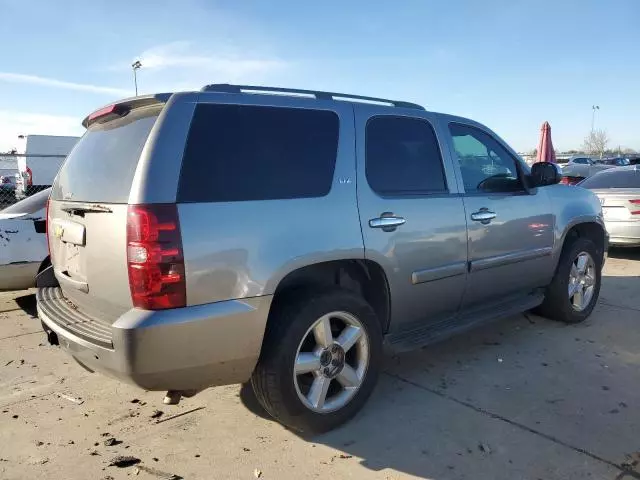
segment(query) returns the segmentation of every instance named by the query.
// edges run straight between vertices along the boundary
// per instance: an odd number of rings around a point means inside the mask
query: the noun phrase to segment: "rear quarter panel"
[[[323,197],[286,200],[204,203],[184,203],[178,204],[187,278],[187,304],[193,305],[273,294],[279,282],[289,273],[303,266],[332,260],[364,258],[364,249],[358,216],[355,174],[355,156],[353,108],[351,104],[292,98],[281,99],[277,96],[212,94],[200,100],[221,103],[230,102],[244,104],[312,108],[332,110],[340,117],[339,136],[336,165],[330,193]]]

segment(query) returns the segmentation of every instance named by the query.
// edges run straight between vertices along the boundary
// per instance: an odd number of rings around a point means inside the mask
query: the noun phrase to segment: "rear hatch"
[[[48,236],[51,260],[65,303],[79,314],[110,324],[132,307],[127,264],[127,205],[137,165],[148,137],[163,107],[159,101],[137,99],[105,108],[89,116],[83,124],[89,128],[63,164],[53,185],[48,212]]]

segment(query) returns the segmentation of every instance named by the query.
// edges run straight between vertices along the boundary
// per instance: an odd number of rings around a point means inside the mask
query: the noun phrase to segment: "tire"
[[[551,283],[546,289],[545,300],[534,312],[551,319],[571,324],[579,323],[587,319],[592,312],[598,300],[601,284],[602,257],[598,252],[595,243],[587,238],[577,238],[564,248],[555,274]],[[594,279],[593,289],[588,302],[581,308],[577,308],[573,305],[577,303],[575,297],[569,298],[570,279],[573,267],[579,256],[587,253],[594,265],[593,273]]]
[[[381,325],[370,305],[358,295],[342,289],[330,289],[318,292],[299,292],[284,299],[272,311],[260,358],[251,380],[258,401],[273,418],[291,429],[304,433],[320,433],[328,431],[348,421],[361,409],[374,389],[379,373],[383,355]],[[323,336],[323,342],[318,342],[314,325],[321,331],[320,324],[324,325],[329,313],[333,316],[328,321],[334,334],[332,344],[330,338]],[[313,351],[313,372],[294,374],[294,366],[298,358],[298,369],[303,370],[301,358]],[[314,386],[327,384],[326,402],[314,405],[310,399],[317,399],[311,393]],[[348,347],[349,341],[339,335],[347,331],[348,326],[351,332],[359,331],[360,335],[355,343]],[[342,384],[357,385],[357,381],[359,386],[347,388]],[[349,367],[356,377],[348,376]],[[316,369],[316,361],[321,361],[320,368]],[[345,329],[339,330],[343,322]],[[347,377],[354,382],[346,382]],[[331,345],[324,348],[321,344]]]

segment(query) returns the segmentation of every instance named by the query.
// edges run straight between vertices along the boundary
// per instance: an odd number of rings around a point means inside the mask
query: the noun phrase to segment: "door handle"
[[[478,221],[484,224],[489,224],[492,219],[496,218],[496,213],[491,211],[487,208],[482,208],[477,212],[471,213],[471,219],[474,221]]]
[[[388,232],[394,231],[397,227],[402,225],[406,223],[405,217],[396,216],[389,212],[384,212],[380,217],[371,219],[369,220],[369,224],[370,228],[381,228],[383,231]]]

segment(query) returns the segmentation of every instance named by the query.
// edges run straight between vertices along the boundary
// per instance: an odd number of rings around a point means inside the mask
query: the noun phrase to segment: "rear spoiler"
[[[173,93],[162,93],[160,94],[147,95],[128,98],[106,106],[95,111],[89,115],[82,121],[82,125],[87,128],[94,123],[103,123],[112,119],[124,116],[132,110],[138,108],[156,105],[166,103]]]

